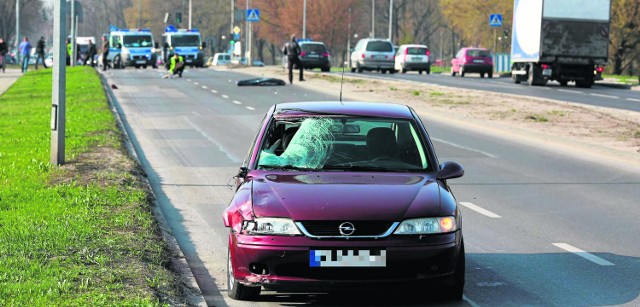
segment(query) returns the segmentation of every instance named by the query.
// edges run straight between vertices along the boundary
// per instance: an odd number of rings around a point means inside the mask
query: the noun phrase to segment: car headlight
[[[422,218],[405,220],[399,225],[394,234],[401,235],[430,234],[443,233],[453,232],[457,230],[457,225],[455,217],[447,216],[449,217],[427,218]]]
[[[295,225],[291,219],[285,218],[256,218],[252,221],[247,221],[249,220],[243,222],[243,230],[245,230],[250,234],[278,235],[301,235],[301,233]]]

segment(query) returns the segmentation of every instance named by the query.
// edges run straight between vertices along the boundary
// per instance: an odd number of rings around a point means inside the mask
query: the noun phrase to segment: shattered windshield
[[[307,117],[273,121],[263,143],[258,162],[258,169],[280,169],[298,171],[426,171],[431,170],[423,140],[412,121],[395,119],[362,117],[325,116],[321,117]]]

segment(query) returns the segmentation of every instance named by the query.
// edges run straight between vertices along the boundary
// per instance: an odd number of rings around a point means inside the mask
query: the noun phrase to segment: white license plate
[[[481,60],[477,59],[472,61],[475,63],[484,63],[484,60]]]
[[[320,56],[316,54],[309,54],[308,57],[312,58],[316,58]]]
[[[420,57],[412,57],[412,61],[414,61],[418,62],[422,61],[422,58]]]
[[[146,64],[146,61],[144,60],[138,60],[137,59],[136,64]]]
[[[386,267],[386,250],[310,250],[310,255],[309,260],[310,267]]]
[[[386,58],[386,56],[384,55],[372,55],[372,58],[379,59]]]
[[[191,63],[193,61],[189,59],[186,60],[187,63]]]
[[[543,69],[542,75],[545,76],[551,76],[552,72],[552,69]]]

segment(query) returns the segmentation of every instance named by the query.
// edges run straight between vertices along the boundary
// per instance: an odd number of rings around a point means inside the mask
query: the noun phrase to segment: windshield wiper
[[[279,169],[287,170],[306,171],[318,171],[318,169],[310,168],[298,167],[291,165],[261,165],[257,166],[260,168]]]

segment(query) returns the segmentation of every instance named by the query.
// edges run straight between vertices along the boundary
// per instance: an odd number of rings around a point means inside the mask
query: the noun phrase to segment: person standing
[[[45,41],[44,37],[42,37],[38,40],[36,48],[36,53],[35,68],[37,71],[38,67],[38,62],[41,58],[43,66],[46,70],[47,67],[45,61],[45,50],[46,48]]]
[[[0,68],[1,66],[3,73],[5,70],[5,68],[6,66],[4,62],[6,53],[7,53],[8,49],[6,44],[3,39],[3,38],[0,37]]]
[[[89,40],[89,44],[88,51],[87,59],[85,60],[85,64],[86,66],[88,62],[93,67],[95,67],[94,57],[96,56],[97,52],[97,50],[95,44],[91,41],[93,40]]]
[[[19,50],[22,57],[22,71],[23,73],[27,71],[29,62],[31,49],[33,48],[27,37],[25,36],[22,43],[19,46]]]
[[[302,64],[299,57],[301,51],[300,47],[296,41],[296,37],[295,34],[291,36],[291,40],[287,42],[284,46],[282,50],[283,54],[287,56],[288,62],[288,73],[290,84],[292,84],[293,78],[293,69],[295,64],[299,69],[299,81],[305,81],[303,77],[303,69]]]
[[[102,36],[102,70],[105,71],[106,71],[108,67],[108,63],[107,59],[110,47],[109,42],[106,36]]]

